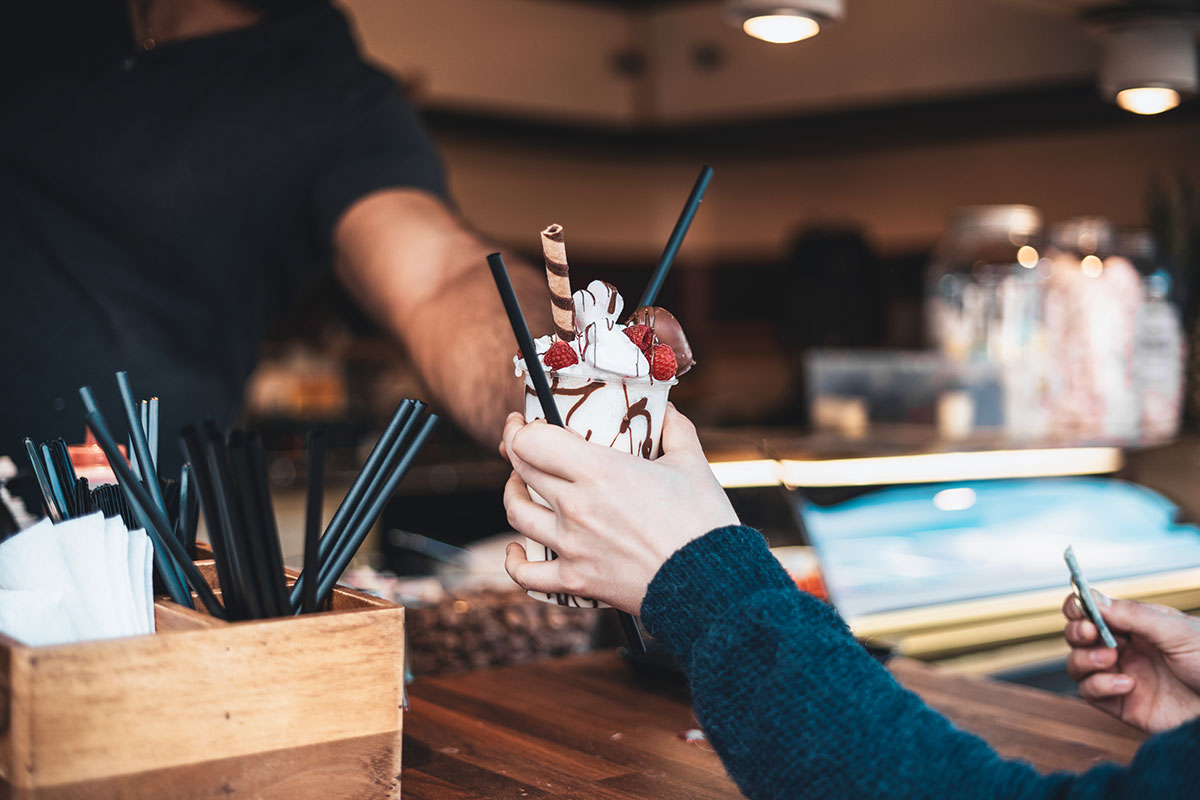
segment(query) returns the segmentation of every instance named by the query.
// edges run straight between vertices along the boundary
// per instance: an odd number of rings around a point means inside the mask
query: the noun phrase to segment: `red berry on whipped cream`
[[[626,326],[623,331],[628,338],[649,358],[649,352],[654,343],[654,333],[648,325],[640,324]]]
[[[658,344],[653,346],[649,356],[651,375],[655,380],[666,381],[674,378],[677,370],[677,363],[674,351],[670,346],[663,344]]]
[[[557,341],[550,346],[543,357],[543,363],[552,370],[556,371],[579,363],[579,359],[574,349],[564,341]]]

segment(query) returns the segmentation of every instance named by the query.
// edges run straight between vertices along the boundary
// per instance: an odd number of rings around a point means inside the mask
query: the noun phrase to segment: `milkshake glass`
[[[649,377],[592,376],[551,373],[549,377],[553,396],[564,424],[588,441],[648,459],[657,458],[660,453],[662,429],[670,388],[676,384],[677,380],[655,380]],[[607,608],[607,604],[592,599],[563,594],[551,594],[529,590],[527,594],[535,599],[564,606],[587,608]],[[522,368],[520,372],[525,382],[525,420],[545,419],[528,371]],[[550,560],[557,557],[550,548],[526,538],[526,554],[530,561]],[[538,502],[549,505],[531,489],[531,497]]]

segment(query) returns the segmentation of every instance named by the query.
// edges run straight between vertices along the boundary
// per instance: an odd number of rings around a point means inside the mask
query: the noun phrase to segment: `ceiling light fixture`
[[[1169,14],[1140,12],[1134,7],[1097,9],[1085,17],[1098,24],[1102,41],[1099,86],[1104,96],[1125,110],[1142,115],[1158,114],[1176,107],[1181,101],[1196,94],[1198,81],[1196,47],[1193,36],[1197,26],[1197,16],[1184,13]]]
[[[844,0],[727,0],[725,13],[732,23],[741,26],[745,33],[755,38],[772,43],[792,43],[813,37],[819,33],[823,25],[839,20],[844,16]]]

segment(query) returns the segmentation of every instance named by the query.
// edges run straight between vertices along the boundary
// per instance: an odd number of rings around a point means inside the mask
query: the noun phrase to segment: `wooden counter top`
[[[676,683],[634,673],[614,653],[598,653],[523,666],[491,669],[450,676],[418,679],[410,688],[411,711],[405,715],[402,790],[405,800],[541,798],[698,800],[741,797],[707,742],[685,742],[679,734],[696,726],[686,695]],[[977,678],[952,676],[912,660],[895,659],[889,667],[898,680],[965,729],[984,737],[1004,756],[1028,760],[1042,771],[1064,770],[1081,771],[1101,760],[1128,763],[1144,736],[1078,700]]]

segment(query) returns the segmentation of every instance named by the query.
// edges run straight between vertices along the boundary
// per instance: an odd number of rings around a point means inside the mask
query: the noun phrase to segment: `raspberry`
[[[644,324],[627,325],[624,329],[625,334],[649,359],[649,352],[654,342],[654,335],[652,329],[648,326]]]
[[[675,353],[670,346],[663,344],[654,345],[649,358],[651,366],[651,374],[654,379],[664,381],[674,378],[677,368]]]
[[[544,364],[552,370],[558,370],[578,363],[578,357],[573,349],[566,342],[558,341],[551,345],[543,357]]]

